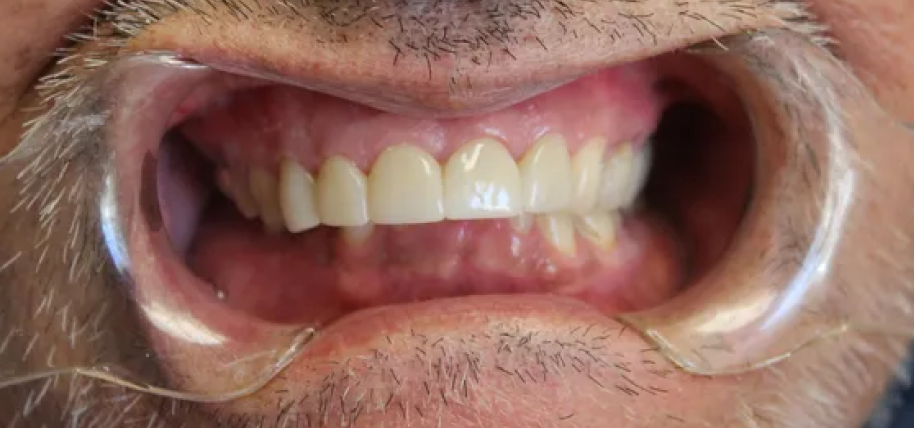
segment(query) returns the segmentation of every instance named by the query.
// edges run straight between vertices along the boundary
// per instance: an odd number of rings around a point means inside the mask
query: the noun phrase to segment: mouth
[[[118,198],[131,202],[122,226],[136,311],[168,384],[176,390],[225,392],[243,382],[224,377],[211,357],[232,365],[236,355],[254,355],[272,346],[278,336],[310,327],[318,332],[268,390],[307,392],[344,364],[347,371],[369,370],[348,364],[382,353],[398,361],[397,383],[414,384],[426,370],[411,357],[417,337],[429,343],[486,341],[518,328],[536,330],[546,348],[585,325],[588,339],[616,337],[613,348],[639,355],[652,346],[636,332],[630,333],[618,317],[664,306],[711,274],[737,234],[752,203],[758,164],[754,125],[726,73],[698,57],[677,51],[608,66],[591,66],[510,85],[480,74],[471,90],[418,85],[415,92],[392,77],[384,86],[377,76],[345,79],[316,66],[303,69],[260,60],[254,53],[233,48],[193,50],[175,48],[207,44],[172,41],[172,50],[206,68],[192,77],[178,77],[149,100],[129,100],[143,107],[123,110],[112,131]],[[541,393],[542,385],[522,383],[499,387],[482,395],[515,393],[525,397]],[[668,390],[678,375],[658,378],[651,367],[638,383]],[[232,406],[230,412],[269,412],[256,404],[259,393]],[[587,388],[603,390],[596,372],[615,368],[593,366]],[[430,386],[416,384],[403,394],[421,396]]]
[[[489,321],[509,313],[542,318],[574,308],[610,317],[656,307],[671,299],[706,275],[726,250],[751,199],[755,161],[752,127],[740,101],[713,67],[690,55],[670,54],[602,69],[503,107],[475,111],[427,109],[423,115],[393,112],[281,81],[215,71],[196,83],[167,114],[166,127],[142,131],[154,148],[133,147],[116,168],[142,171],[138,189],[128,189],[142,200],[133,223],[146,225],[131,236],[136,259],[152,261],[134,276],[138,295],[180,297],[193,317],[237,340],[260,328],[309,326],[349,337],[367,337],[355,327],[382,321],[408,330],[421,316],[449,313],[468,322],[451,308],[464,307]]]

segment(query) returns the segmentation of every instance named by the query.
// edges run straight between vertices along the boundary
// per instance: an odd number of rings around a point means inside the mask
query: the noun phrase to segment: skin
[[[420,385],[432,378],[408,377],[413,387],[397,395],[393,410],[367,412],[356,421],[360,426],[401,423],[407,408],[437,412],[455,426],[505,426],[510,423],[535,426],[615,426],[638,427],[682,426],[783,427],[857,427],[870,416],[906,352],[907,336],[850,334],[812,347],[775,366],[737,376],[703,377],[683,373],[659,356],[639,358],[631,376],[639,387],[653,386],[663,393],[633,395],[608,390],[569,367],[548,370],[551,387],[513,384],[498,370],[482,370],[472,385],[475,400],[464,406],[453,406],[427,394]],[[633,357],[643,352],[644,344],[635,334],[607,321],[599,314],[572,307],[549,316],[534,316],[514,308],[488,308],[504,320],[483,326],[475,317],[480,309],[470,301],[451,308],[453,315],[417,310],[411,325],[421,329],[407,334],[394,327],[403,320],[390,316],[385,327],[398,332],[385,343],[370,334],[379,325],[359,326],[364,334],[345,338],[346,346],[325,341],[315,346],[291,372],[261,393],[231,403],[200,405],[138,393],[83,378],[34,383],[0,390],[0,421],[13,426],[55,426],[66,420],[73,427],[110,426],[306,426],[303,421],[276,416],[292,400],[317,408],[324,386],[359,388],[343,375],[349,373],[366,382],[378,382],[382,391],[391,391],[391,380],[382,373],[415,373],[410,359],[396,357],[436,351],[431,338],[443,338],[449,351],[478,355],[491,366],[503,341],[484,339],[467,345],[464,339],[477,336],[521,338],[536,331],[529,360],[539,351],[573,360],[592,353],[610,355],[600,338],[578,332],[585,326],[600,323],[620,337],[608,345],[612,352]],[[911,326],[914,290],[907,280],[914,271],[910,256],[914,219],[900,215],[914,179],[904,166],[914,158],[914,144],[892,144],[911,137],[892,127],[860,127],[858,152],[875,168],[865,174],[865,233],[847,233],[847,246],[882,257],[849,263],[840,270],[841,281],[855,288],[835,296],[832,306],[886,326]],[[914,35],[914,17],[906,13],[914,4],[908,0],[819,0],[808,5],[838,44],[835,50],[894,121],[914,122]],[[95,0],[4,0],[0,8],[0,147],[13,148],[22,138],[24,123],[42,112],[26,108],[36,105],[35,79],[53,67],[47,59],[63,36],[78,29],[83,15],[97,6]],[[177,49],[206,56],[217,39],[223,41],[226,52],[263,53],[260,62],[275,71],[302,69],[314,57],[295,53],[320,48],[311,38],[330,28],[316,24],[295,30],[260,27],[250,21],[237,24],[219,14],[208,24],[186,10],[138,31],[125,44],[125,50]],[[696,33],[677,33],[652,45],[626,38],[617,45],[616,61],[633,60],[706,39],[750,29],[786,25],[776,13],[755,5],[757,14],[721,28],[706,26]],[[31,277],[28,268],[0,272],[0,314],[18,321],[17,303],[38,301],[47,288],[22,286]],[[409,57],[398,74],[377,66],[353,74],[362,88],[388,83],[393,89],[410,87],[409,79],[397,80],[397,75],[422,75],[427,64]],[[413,90],[411,100],[443,111],[453,107],[482,105],[493,100],[470,93],[462,98],[441,98],[440,81],[433,80]],[[517,61],[501,61],[505,75],[520,75],[549,61],[539,53],[525,56],[519,48]],[[371,46],[348,43],[343,54],[317,66],[331,79],[340,61],[364,59]],[[116,341],[103,333],[99,343],[74,345],[62,358],[74,359]],[[206,376],[206,362],[193,359],[190,383],[203,386],[219,381]],[[644,13],[671,11],[674,1],[646,0],[634,7]],[[30,245],[30,232],[7,234],[5,248]],[[256,49],[265,42],[289,39],[284,31],[301,31],[301,37],[279,47]],[[51,350],[41,345],[24,359],[39,366]],[[106,320],[113,332],[129,324],[126,312]],[[577,341],[584,344],[572,351],[551,349],[556,341]],[[0,368],[23,358],[8,349],[0,355]],[[5,225],[24,220],[24,213],[3,213],[0,219]],[[51,278],[64,265],[42,264],[42,278]],[[593,377],[619,379],[619,373],[594,367]],[[75,307],[77,319],[89,319],[95,307]],[[415,426],[436,426],[434,418],[419,418],[412,412]],[[493,401],[492,390],[509,390],[512,398]],[[84,53],[101,52],[92,41],[78,47]],[[238,25],[233,32],[219,33],[219,26]],[[533,308],[541,303],[532,297],[523,301]],[[61,288],[62,295],[77,293],[76,288]],[[336,413],[325,426],[338,426]],[[713,8],[714,0],[694,8]],[[327,369],[327,361],[346,362]],[[24,324],[38,329],[41,320]],[[7,203],[17,196],[6,194],[2,200]],[[511,84],[495,80],[493,88]],[[45,335],[64,335],[49,329]],[[380,348],[388,358],[377,357]]]

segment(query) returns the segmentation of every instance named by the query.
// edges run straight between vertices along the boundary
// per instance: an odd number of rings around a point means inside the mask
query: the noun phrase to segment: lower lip
[[[562,425],[562,420],[574,426],[616,426],[649,427],[690,425],[688,415],[710,415],[709,403],[726,402],[739,380],[698,378],[677,370],[634,330],[577,301],[555,297],[525,296],[478,296],[393,307],[376,308],[353,315],[323,330],[290,367],[257,395],[210,409],[222,415],[262,415],[293,426],[313,426],[314,420],[327,419],[331,425],[465,427],[473,421],[481,426],[517,427]],[[181,372],[195,382],[212,381],[204,373]]]

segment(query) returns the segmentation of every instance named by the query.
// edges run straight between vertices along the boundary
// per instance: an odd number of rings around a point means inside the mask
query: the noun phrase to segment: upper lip
[[[217,69],[290,83],[396,113],[440,117],[478,114],[506,107],[613,64],[635,61],[746,30],[781,25],[787,16],[777,16],[781,11],[772,9],[734,18],[706,21],[684,18],[682,13],[701,15],[705,7],[709,15],[720,14],[713,2],[663,5],[659,0],[623,6],[646,11],[669,10],[669,14],[629,15],[618,2],[588,3],[588,16],[623,16],[614,24],[605,22],[587,35],[550,34],[534,37],[538,27],[505,36],[507,40],[490,35],[490,41],[478,41],[477,51],[466,49],[434,49],[413,46],[409,49],[401,47],[403,35],[383,27],[333,29],[321,20],[304,18],[295,25],[262,25],[254,19],[228,19],[219,25],[209,25],[201,13],[182,9],[145,28],[128,42],[129,51],[168,50]],[[339,30],[338,37],[349,37],[346,42],[326,42],[330,30]],[[425,40],[431,40],[442,35],[431,34]],[[208,26],[205,32],[192,30]]]

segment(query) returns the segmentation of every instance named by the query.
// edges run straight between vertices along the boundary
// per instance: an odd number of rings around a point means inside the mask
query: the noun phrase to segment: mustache
[[[827,30],[801,0],[776,0],[712,1],[663,3],[674,12],[659,13],[654,10],[661,1],[573,0],[380,0],[368,2],[361,0],[119,0],[108,2],[91,14],[83,27],[67,37],[69,44],[56,51],[56,61],[48,73],[40,78],[36,87],[42,105],[62,97],[90,73],[132,51],[131,41],[148,30],[161,26],[176,16],[192,16],[198,32],[218,25],[244,25],[262,28],[279,26],[308,29],[309,37],[329,46],[369,42],[375,50],[388,50],[374,61],[396,65],[408,60],[430,63],[446,58],[478,65],[490,61],[493,55],[514,56],[518,50],[533,48],[554,53],[562,45],[582,41],[609,46],[634,46],[646,50],[658,44],[658,39],[673,33],[689,33],[694,26],[706,26],[721,29],[748,29],[749,21],[769,16],[781,25],[807,37],[813,43],[833,49],[834,45]]]

